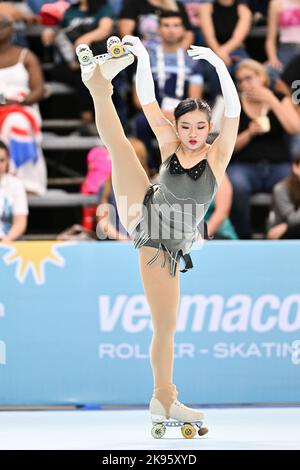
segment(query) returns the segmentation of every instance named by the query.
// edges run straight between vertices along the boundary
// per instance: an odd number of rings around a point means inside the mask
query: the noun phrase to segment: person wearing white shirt
[[[0,242],[9,242],[18,240],[25,232],[27,227],[28,205],[26,193],[22,181],[8,172],[9,164],[9,153],[5,144],[0,141]]]

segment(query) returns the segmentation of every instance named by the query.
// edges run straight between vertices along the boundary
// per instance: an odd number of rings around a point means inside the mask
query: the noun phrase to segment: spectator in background
[[[173,112],[179,101],[187,97],[196,99],[202,97],[203,85],[203,79],[201,73],[201,65],[197,60],[196,64],[187,54],[181,46],[183,38],[185,34],[185,29],[181,15],[177,12],[169,12],[161,12],[159,23],[159,32],[161,39],[161,44],[153,45],[149,50],[151,68],[154,81],[156,98],[164,114],[171,121],[175,120]],[[151,169],[158,168],[160,162],[155,161],[155,150],[153,146],[154,135],[143,112],[139,112],[134,121],[136,134],[138,138],[144,142],[149,152],[149,159],[148,163]],[[137,109],[141,111],[141,106],[138,99],[135,85],[133,88],[133,100]]]
[[[122,7],[122,0],[108,0],[108,4],[112,7],[115,17],[118,18]]]
[[[41,8],[44,4],[49,3],[54,3],[58,0],[26,0],[26,2],[29,7],[33,13],[38,14],[39,14]],[[65,0],[67,1],[69,0]]]
[[[292,95],[292,100],[299,116],[300,117],[300,63],[300,52],[286,67],[281,75],[281,79],[287,87],[289,94]],[[300,154],[300,132],[296,135],[291,136],[291,152],[294,157]]]
[[[31,51],[14,46],[11,42],[13,31],[13,24],[9,17],[0,16],[0,93],[1,97],[0,112],[0,139],[9,147],[11,168],[23,182],[27,192],[38,194],[42,194],[46,191],[47,181],[46,167],[41,146],[41,118],[38,103],[43,98],[44,88],[43,76],[40,65],[36,57]]]
[[[300,153],[293,161],[290,174],[283,180],[276,184],[273,190],[272,208],[273,212],[273,218],[270,229],[268,230],[267,237],[269,239],[300,239]]]
[[[272,0],[269,6],[267,28],[266,47],[266,51],[268,59],[268,64],[273,70],[273,75],[278,76],[280,71],[289,64],[289,63],[296,55],[300,53],[300,0]],[[279,45],[277,48],[277,38],[279,32]]]
[[[9,167],[9,155],[8,150],[4,143],[0,141],[0,242],[9,242],[17,240],[25,233],[27,225],[28,206],[27,202],[26,193],[22,183],[18,178],[8,173]]]
[[[207,222],[208,236],[217,239],[239,239],[232,224],[229,218],[232,202],[233,191],[231,183],[226,173],[225,173],[219,188],[205,215],[204,220]]]
[[[200,22],[205,43],[209,47],[222,59],[228,68],[230,73],[233,74],[235,65],[242,59],[248,57],[245,47],[245,41],[251,28],[252,17],[251,12],[247,5],[246,0],[216,0],[213,2],[200,3],[199,8]],[[214,68],[210,64],[205,62],[203,66],[206,81],[210,84],[210,96],[211,100],[222,94],[218,78]]]
[[[97,218],[98,222],[97,231],[98,237],[101,233],[101,239],[104,234],[110,239],[121,240],[129,240],[130,237],[120,220],[118,215],[117,206],[112,186],[111,175],[100,188],[99,192],[100,204],[97,210]],[[144,169],[150,180],[151,184],[157,183],[159,175],[150,176],[150,170],[147,163],[148,157],[146,148],[142,141],[134,137],[128,139],[133,147]]]
[[[46,73],[47,80],[54,80],[69,84],[75,87],[77,94],[80,98],[78,102],[80,115],[82,122],[81,132],[86,135],[94,133],[94,122],[93,103],[89,92],[82,82],[80,67],[76,56],[75,49],[81,42],[89,45],[95,54],[103,53],[107,52],[106,47],[107,38],[112,34],[113,22],[113,9],[108,5],[106,0],[80,0],[79,2],[70,6],[66,11],[60,25],[62,29],[58,34],[51,28],[46,28],[42,34],[42,42],[45,47],[50,47],[55,46],[55,64],[54,68]]]
[[[195,37],[194,44],[197,45],[204,45],[204,41],[202,33],[202,30],[199,17],[199,5],[202,3],[212,3],[215,1],[213,0],[179,0],[181,1],[179,2],[183,4],[188,15],[189,20],[192,26],[194,35]]]
[[[28,47],[28,43],[25,32],[27,28],[37,23],[39,18],[35,15],[26,1],[12,2],[5,2],[1,1],[0,4],[0,15],[8,16],[12,19],[14,26],[12,41],[13,44],[20,47]]]
[[[248,55],[245,50],[245,41],[250,31],[251,27],[252,16],[246,0],[215,0],[214,3],[208,2],[201,4],[199,9],[200,13],[200,19],[203,33],[206,44],[220,57],[228,67],[242,59],[248,57]]]
[[[55,3],[59,0],[26,0],[26,2],[29,7],[33,13],[38,14],[40,13],[41,8],[44,4],[48,4]],[[68,3],[75,3],[74,0],[63,0],[66,1]]]
[[[245,239],[251,238],[250,195],[263,191],[271,194],[274,185],[288,175],[290,170],[290,154],[286,137],[286,133],[292,134],[300,131],[300,120],[290,97],[278,93],[274,94],[268,87],[269,83],[269,77],[263,65],[251,59],[246,59],[239,64],[236,71],[236,79],[240,94],[242,108],[238,135],[233,156],[227,170],[228,175],[233,187],[234,195],[231,215],[231,219],[240,238]]]
[[[251,238],[250,198],[252,194],[263,191],[270,194],[275,184],[289,174],[290,168],[290,154],[288,144],[286,140],[286,133],[293,134],[300,131],[300,120],[290,97],[279,93],[275,94],[268,88],[269,82],[269,77],[263,65],[251,59],[247,59],[239,64],[236,71],[236,79],[239,91],[242,108],[239,127],[239,131],[232,159],[227,170],[228,175],[233,186],[234,194],[231,219],[240,238],[245,239]]]
[[[138,35],[146,47],[160,43],[161,40],[159,32],[159,15],[164,11],[171,11],[176,12],[181,16],[185,29],[180,46],[185,49],[188,49],[191,44],[193,44],[194,36],[186,11],[182,3],[174,0],[123,0],[122,9],[120,14],[119,29],[121,37],[134,34]]]
[[[270,1],[271,0],[248,0],[248,5],[251,10],[253,14],[253,20],[256,25],[264,25],[266,24],[268,8]]]

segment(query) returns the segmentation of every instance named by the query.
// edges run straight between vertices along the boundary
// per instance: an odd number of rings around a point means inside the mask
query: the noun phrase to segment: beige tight
[[[173,278],[169,272],[169,260],[162,269],[161,265],[163,252],[153,265],[146,265],[156,252],[156,248],[144,246],[139,249],[139,266],[145,293],[152,314],[153,332],[150,355],[150,361],[153,372],[154,382],[154,397],[160,400],[165,407],[168,415],[168,408],[177,396],[176,387],[172,380],[173,374],[174,340],[179,300],[179,269]],[[100,76],[99,91],[98,96],[93,98],[95,107],[96,123],[102,142],[106,145],[112,160],[112,183],[121,222],[128,231],[138,222],[142,214],[142,208],[133,215],[128,213],[134,204],[142,204],[146,192],[150,184],[148,177],[136,155],[133,148],[126,137],[111,99],[112,89],[111,83]],[[124,195],[127,199],[127,209],[123,206],[120,200]]]
[[[168,262],[164,268],[161,267],[163,252],[160,253],[160,258],[152,265],[146,265],[151,258],[156,250],[151,247],[144,246],[139,249],[139,263],[145,294],[151,311],[153,327],[153,333],[150,354],[150,359],[153,372],[154,384],[154,397],[158,399],[165,406],[167,415],[168,414],[170,404],[178,397],[176,387],[173,383],[174,348],[174,341],[179,303],[180,278],[178,268],[176,271],[176,276],[172,277],[169,272],[170,267]]]
[[[111,98],[112,90],[112,86],[110,82],[101,77],[103,81],[101,88],[102,93],[96,97],[93,97],[95,109],[96,124],[101,140],[108,150],[112,161],[112,184],[117,206],[119,216],[122,224],[130,234],[142,215],[142,203],[147,190],[150,184],[150,181],[131,144],[126,137]]]

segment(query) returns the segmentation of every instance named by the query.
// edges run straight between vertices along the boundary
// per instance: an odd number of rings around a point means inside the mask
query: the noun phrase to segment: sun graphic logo
[[[61,268],[65,266],[65,261],[61,254],[57,252],[57,248],[62,246],[73,245],[76,243],[72,242],[58,242],[42,241],[38,242],[34,241],[27,241],[23,242],[18,242],[6,244],[1,243],[0,246],[10,249],[5,253],[2,259],[6,265],[16,264],[16,279],[23,284],[30,270],[37,285],[41,285],[45,283],[45,266],[49,263]]]

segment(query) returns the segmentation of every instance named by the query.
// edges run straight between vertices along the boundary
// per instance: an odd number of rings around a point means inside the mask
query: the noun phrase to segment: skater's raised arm
[[[234,83],[222,59],[215,54],[210,48],[193,46],[187,52],[194,60],[204,59],[214,66],[218,75],[222,91],[225,104],[225,111],[219,135],[210,147],[209,153],[214,162],[216,167],[218,166],[225,171],[233,152],[237,136],[239,124],[239,120],[241,108],[239,97]]]
[[[168,156],[167,145],[168,147],[170,143],[178,141],[175,128],[171,122],[165,117],[159,106],[155,96],[155,90],[153,78],[151,70],[149,55],[146,49],[138,37],[127,35],[121,39],[125,49],[133,53],[137,58],[136,87],[137,94],[144,113],[158,141],[161,152],[163,158]]]

